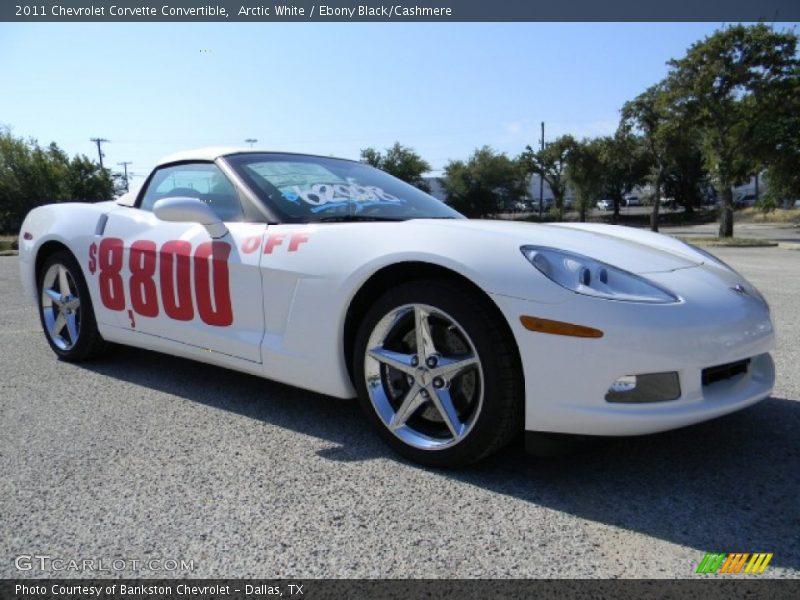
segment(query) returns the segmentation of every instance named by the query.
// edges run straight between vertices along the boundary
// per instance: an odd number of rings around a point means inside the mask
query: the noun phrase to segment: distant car
[[[624,199],[625,203],[624,205],[628,207],[637,206],[641,206],[641,204],[640,200],[638,196],[626,196]]]
[[[341,398],[358,396],[366,419],[390,447],[409,459],[438,467],[464,465],[497,451],[524,430],[533,444],[546,433],[612,436],[645,434],[685,426],[736,411],[768,397],[776,374],[769,352],[776,342],[767,303],[752,284],[713,256],[671,237],[627,227],[580,223],[536,224],[520,222],[470,220],[420,190],[366,164],[326,157],[213,147],[174,155],[159,162],[139,192],[114,202],[49,204],[30,211],[21,227],[19,265],[27,297],[37,304],[44,336],[59,359],[75,362],[103,355],[109,341],[194,359]],[[173,377],[168,366],[155,370],[150,381],[166,381]],[[91,372],[58,368],[70,377],[87,377]],[[168,426],[168,407],[157,416]]]
[[[667,197],[662,200],[662,205],[666,208],[672,210],[677,210],[680,206],[676,198],[672,197]]]
[[[546,212],[552,209],[554,205],[554,198],[544,198],[542,202],[543,208],[542,210]],[[539,200],[538,198],[532,201],[532,210],[536,212],[539,210]]]
[[[646,202],[648,206],[653,206],[657,201],[659,206],[663,206],[665,208],[675,208],[678,204],[677,199],[668,197],[662,196],[657,198],[653,197],[647,199]]]
[[[737,208],[743,208],[755,206],[758,197],[754,194],[744,194],[737,197],[734,201],[734,206]]]
[[[518,201],[514,203],[513,207],[516,212],[526,212],[530,210],[531,209],[529,204],[523,201]]]
[[[614,203],[612,199],[602,199],[597,202],[596,205],[597,208],[605,211],[612,210]]]

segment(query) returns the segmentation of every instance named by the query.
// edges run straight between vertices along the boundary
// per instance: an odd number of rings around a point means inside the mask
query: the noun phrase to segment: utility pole
[[[116,164],[123,166],[124,170],[124,176],[126,187],[126,192],[129,191],[129,179],[127,166],[133,162],[131,161],[123,161]]]
[[[104,167],[103,162],[103,155],[101,147],[101,144],[110,141],[107,139],[97,137],[99,138],[90,138],[90,141],[95,142],[97,146],[99,161],[101,169],[105,168]]]
[[[255,143],[259,141],[258,140],[254,138],[248,138],[244,140],[244,141],[249,144],[251,148],[252,148]]]
[[[539,216],[541,220],[543,213],[543,183],[544,181],[542,176],[540,173],[539,199],[540,202],[539,207]],[[541,128],[540,149],[544,151],[544,137],[545,123],[541,121]]]

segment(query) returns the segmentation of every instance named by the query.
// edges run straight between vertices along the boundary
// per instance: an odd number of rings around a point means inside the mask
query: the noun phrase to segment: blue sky
[[[203,145],[243,145],[244,138],[257,137],[259,147],[357,158],[361,147],[385,147],[397,140],[418,150],[438,170],[450,159],[464,158],[483,143],[514,155],[539,138],[539,122],[545,120],[548,138],[568,132],[579,137],[610,133],[615,129],[621,105],[664,76],[668,58],[681,56],[689,45],[722,25],[711,23],[566,24],[528,23],[477,24],[337,23],[188,23],[4,24],[0,24],[0,59],[3,86],[0,95],[0,124],[8,125],[16,135],[35,137],[43,144],[55,141],[69,152],[97,156],[89,137],[105,137],[106,166],[129,160],[140,181],[163,154]]]

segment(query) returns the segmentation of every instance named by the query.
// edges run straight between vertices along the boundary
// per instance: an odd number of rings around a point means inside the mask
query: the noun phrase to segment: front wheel
[[[522,379],[517,350],[509,334],[485,300],[468,288],[452,281],[411,281],[388,292],[376,302],[363,321],[356,340],[354,370],[360,402],[367,416],[387,444],[406,458],[429,466],[454,467],[472,463],[502,447],[521,429],[522,407]]]
[[[54,352],[66,361],[76,362],[94,357],[102,351],[104,343],[98,331],[90,295],[79,265],[72,255],[65,251],[59,251],[47,258],[39,273],[38,282],[40,319],[47,340]]]

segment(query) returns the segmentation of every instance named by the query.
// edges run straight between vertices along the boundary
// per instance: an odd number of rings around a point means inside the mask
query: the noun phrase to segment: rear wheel
[[[105,345],[98,331],[90,295],[79,265],[72,255],[65,251],[58,251],[47,258],[39,273],[38,283],[40,320],[47,340],[54,352],[66,361],[79,361],[91,358],[100,353]]]
[[[362,408],[387,444],[406,458],[431,466],[450,467],[471,463],[499,449],[520,430],[522,413],[522,381],[516,348],[482,298],[467,287],[445,281],[418,281],[401,285],[381,297],[364,319],[356,340],[354,371]]]

